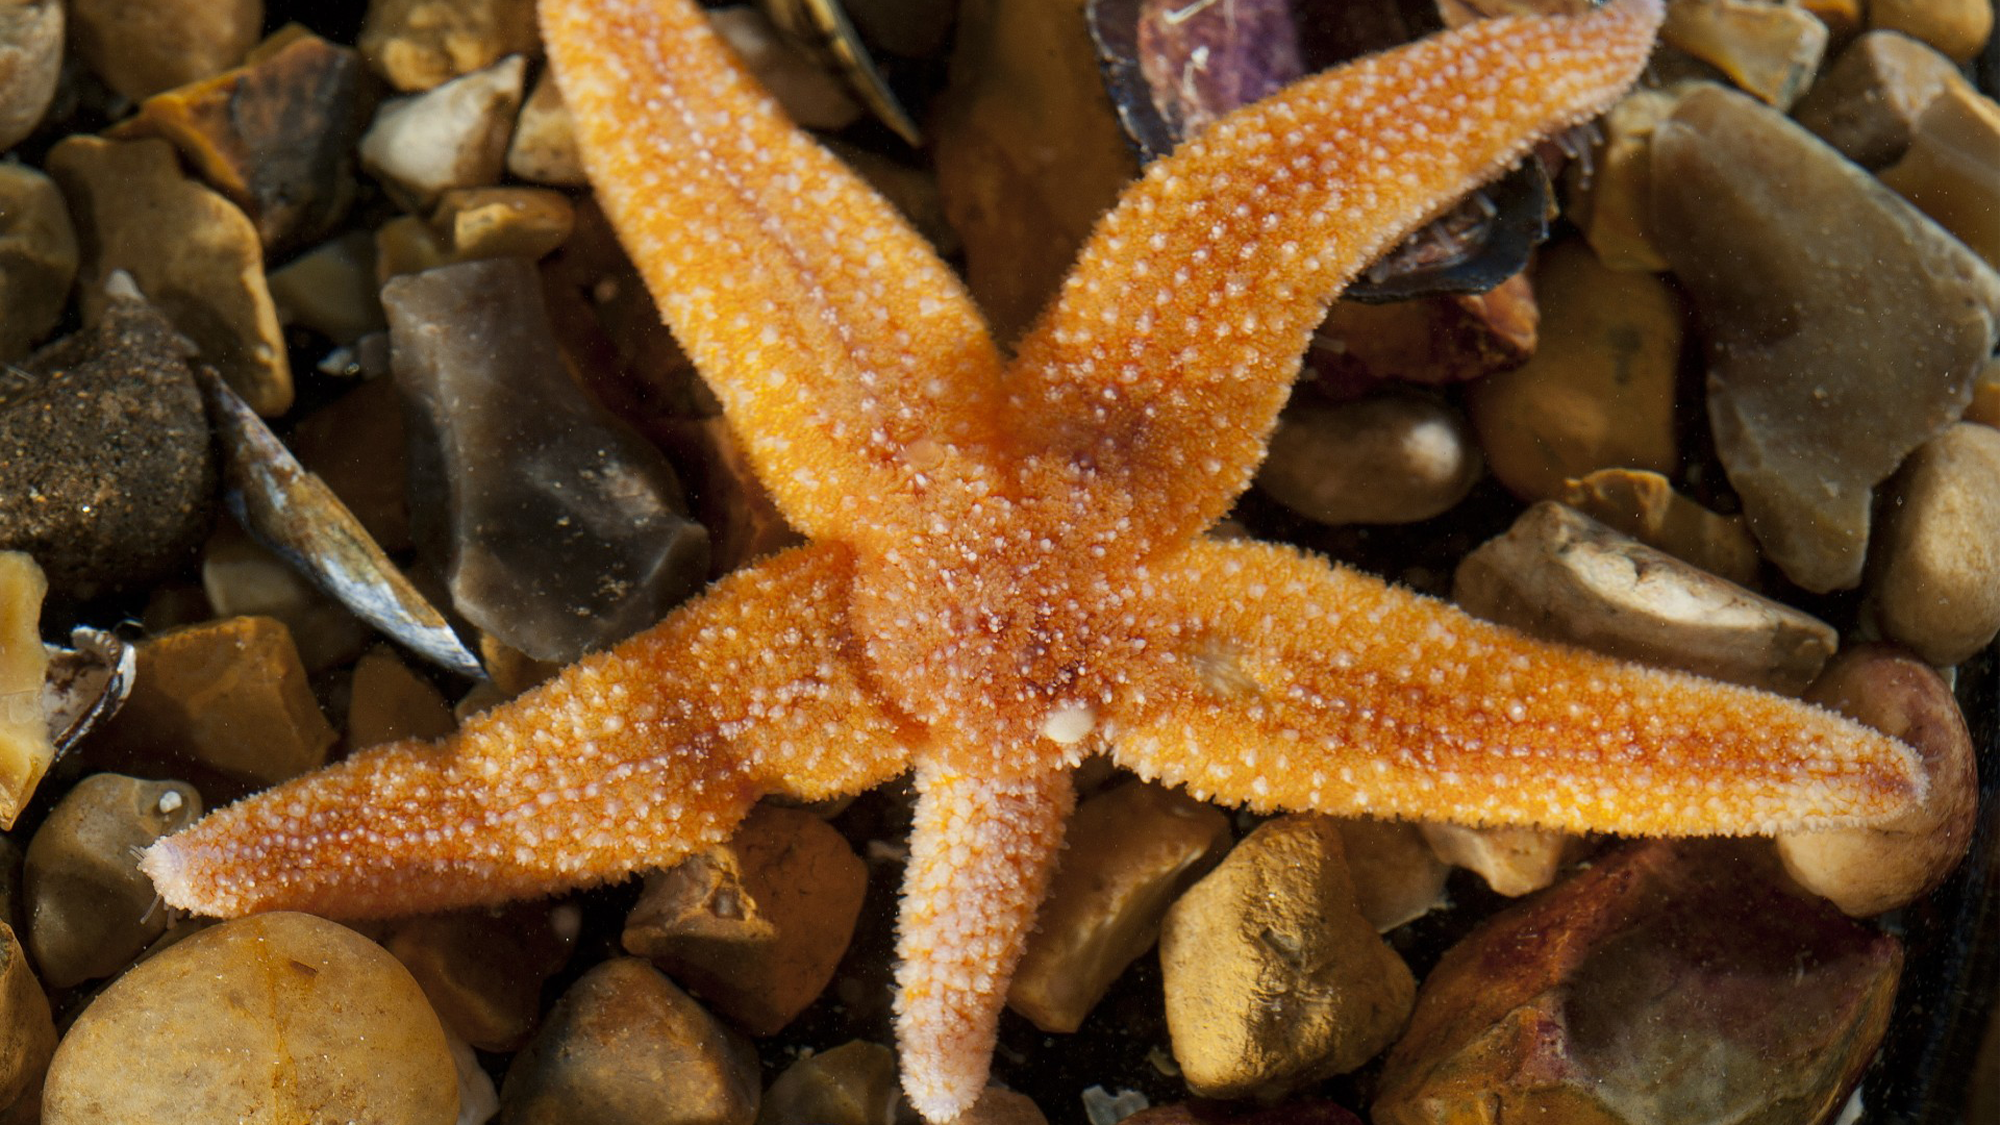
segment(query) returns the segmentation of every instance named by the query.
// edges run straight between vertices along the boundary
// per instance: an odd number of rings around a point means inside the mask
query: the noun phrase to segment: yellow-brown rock
[[[199,352],[258,413],[273,417],[291,407],[293,386],[280,328],[265,278],[261,241],[254,225],[235,204],[183,174],[171,144],[157,139],[111,141],[80,135],[67,138],[50,151],[46,166],[67,195],[79,232],[85,320],[94,322],[104,310],[103,282],[115,269],[129,271],[139,288],[196,346]]]
[[[430,223],[414,215],[400,215],[389,220],[376,229],[374,241],[374,262],[378,284],[402,275],[417,273],[450,263],[450,246]]]
[[[425,91],[459,76],[488,67],[507,55],[538,53],[539,43],[533,0],[370,0],[359,39],[360,50],[371,66],[401,92]]]
[[[1876,622],[1887,637],[1907,645],[1939,667],[1961,663],[1989,644],[2000,631],[2000,486],[2000,430],[1961,421],[1916,449],[1887,486],[1889,498],[1868,581],[1869,601]]]
[[[354,668],[346,728],[349,751],[402,739],[436,739],[454,730],[457,724],[450,707],[434,684],[414,672],[385,647],[364,654]]]
[[[1206,1097],[1277,1096],[1314,1080],[1352,1069],[1372,1057],[1394,1038],[1408,1016],[1415,986],[1408,968],[1357,909],[1337,826],[1329,817],[1291,816],[1269,821],[1243,840],[1220,865],[1173,904],[1163,925],[1160,950],[1167,1019],[1174,1057],[1194,1094]]]
[[[1639,89],[1619,101],[1597,124],[1603,139],[1590,158],[1587,173],[1582,162],[1570,165],[1569,203],[1564,212],[1579,228],[1602,264],[1609,269],[1638,272],[1662,272],[1668,265],[1654,243],[1649,222],[1651,181],[1649,153],[1652,127],[1671,113],[1678,95],[1669,89]]]
[[[0,362],[15,362],[28,353],[32,346],[55,328],[66,306],[79,265],[79,248],[63,195],[50,178],[24,164],[0,164]]]
[[[1861,166],[1877,170],[1897,160],[1908,146],[1918,119],[1933,99],[1949,87],[1964,83],[1955,64],[1927,44],[1895,31],[1870,31],[1857,38],[1823,73],[1795,107],[1797,122]]]
[[[1125,968],[1155,944],[1162,918],[1175,897],[1219,859],[1231,840],[1228,818],[1213,807],[1196,801],[1180,791],[1133,781],[1079,803],[1066,831],[1064,855],[1008,991],[1008,1005],[1046,1032],[1073,1032]]]
[[[205,545],[201,566],[202,586],[210,611],[205,617],[263,617],[282,623],[307,674],[316,674],[355,660],[376,635],[346,607],[311,583],[298,569],[255,540],[232,520],[223,520]]]
[[[954,1120],[954,1125],[1047,1125],[1047,1119],[1038,1106],[1024,1094],[996,1086],[988,1086],[971,1108]]]
[[[399,925],[385,941],[386,948],[409,970],[448,1030],[481,1050],[504,1052],[520,1049],[533,1031],[541,1010],[541,986],[567,961],[574,941],[556,928],[548,902],[532,902],[485,910],[470,910],[416,918]]]
[[[12,927],[0,921],[0,1121],[12,1123],[36,1120],[44,1074],[57,1042],[48,998],[29,966],[27,956]]]
[[[1295,402],[1283,413],[1256,478],[1256,487],[1293,511],[1323,524],[1401,524],[1434,518],[1453,507],[1471,491],[1483,467],[1468,426],[1457,410],[1435,398],[1410,394],[1381,394],[1338,403]]]
[[[907,1111],[902,1102],[895,1052],[887,1046],[861,1039],[804,1057],[784,1069],[765,1092],[757,1114],[756,1125],[899,1125]]]
[[[1767,0],[1671,0],[1660,34],[1661,40],[1715,67],[1741,88],[1779,109],[1788,109],[1806,89],[1818,69],[1828,42],[1828,27],[1796,3]]]
[[[569,237],[575,222],[574,207],[563,193],[540,188],[502,187],[451,190],[442,195],[431,221],[449,246],[451,262],[510,256],[537,259],[553,251]]]
[[[137,673],[131,695],[111,724],[93,736],[90,753],[116,760],[193,762],[246,781],[269,785],[321,766],[336,736],[315,702],[289,631],[276,619],[252,616],[222,619],[152,638],[139,646]]]
[[[1964,421],[2000,429],[2000,361],[1990,361],[1974,381],[1972,397],[1963,416]]]
[[[1994,15],[1991,5],[1983,0],[1869,0],[1865,8],[1870,29],[1886,29],[1898,31],[1928,43],[1959,63],[1969,60],[1984,46],[1992,30]]]
[[[1878,174],[1881,181],[1909,200],[1991,264],[2000,264],[2000,107],[1963,82],[1951,83],[1932,100],[1918,119],[1908,147],[1901,159]]]
[[[69,44],[83,62],[115,92],[133,101],[216,74],[238,64],[260,35],[264,11],[263,0],[168,0],[139,4],[121,0],[69,0]]]
[[[0,3],[0,152],[9,149],[27,137],[41,121],[56,91],[63,55],[64,29],[64,5],[57,0],[6,0]]]
[[[503,1119],[510,1125],[568,1125],[585,1120],[596,1125],[753,1125],[758,1110],[759,1092],[755,1052],[747,1041],[723,1025],[644,960],[627,956],[603,962],[586,973],[563,994],[528,1047],[510,1065],[501,1092]]]
[[[1445,905],[1444,889],[1450,868],[1437,857],[1417,824],[1368,818],[1350,818],[1337,821],[1359,909],[1378,932],[1386,932]]]
[[[1560,502],[1624,534],[1746,588],[1756,584],[1760,558],[1756,543],[1740,516],[1723,516],[1676,492],[1668,478],[1653,472],[1606,468],[1567,483]]]
[[[1539,316],[1533,288],[1525,274],[1517,274],[1484,293],[1434,296],[1376,304],[1353,301],[1336,301],[1316,333],[1308,362],[1317,379],[1341,393],[1389,379],[1431,384],[1465,381],[1519,365],[1536,351]]]
[[[758,806],[729,841],[648,878],[645,891],[627,919],[621,941],[626,951],[650,958],[743,1030],[755,1035],[774,1034],[814,1000],[830,980],[851,937],[866,887],[866,867],[839,833],[820,819],[800,809]]]
[[[561,187],[583,186],[587,181],[575,142],[572,122],[551,71],[545,69],[537,79],[516,120],[506,159],[507,171],[517,178],[535,183]]]
[[[1539,350],[1525,365],[1475,382],[1469,397],[1470,415],[1492,473],[1515,494],[1530,500],[1559,496],[1566,481],[1600,468],[1619,467],[1671,471],[1678,462],[1673,406],[1684,318],[1677,298],[1660,279],[1648,274],[1608,270],[1582,242],[1567,242],[1544,251],[1536,265],[1535,283],[1542,316]]]
[[[1838,49],[1851,41],[1863,25],[1863,6],[1860,0],[1800,0],[1801,7],[1826,25],[1829,33],[1829,44],[1831,48]]]
[[[1565,853],[1575,838],[1565,833],[1531,828],[1472,828],[1454,824],[1422,824],[1421,833],[1439,860],[1451,866],[1468,869],[1480,875],[1494,892],[1509,897],[1520,897],[1552,885],[1562,865]]]
[[[55,757],[42,700],[48,659],[39,630],[41,607],[48,583],[32,556],[16,551],[0,551],[0,829],[11,829]]]
[[[452,1125],[458,1114],[455,1068],[443,1031],[414,981],[386,951],[349,929],[312,916],[281,911],[234,920],[201,930],[134,968],[95,999],[64,1036],[49,1069],[43,1125],[210,1125],[224,1111],[231,1122],[393,1122],[397,1125]]]

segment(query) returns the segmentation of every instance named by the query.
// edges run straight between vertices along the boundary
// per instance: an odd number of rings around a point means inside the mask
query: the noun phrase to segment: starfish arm
[[[337,917],[387,916],[544,895],[667,864],[725,838],[760,794],[780,792],[811,799],[868,788],[906,769],[905,725],[883,709],[848,657],[843,608],[851,567],[844,549],[806,546],[737,573],[654,629],[577,664],[515,702],[488,711],[436,745],[409,741],[375,748],[222,809],[148,849],[142,865],[169,906],[227,917],[268,909],[297,909]]]
[[[1053,872],[1065,822],[1076,800],[1067,769],[1059,767],[1001,782],[933,761],[919,760],[916,772],[918,800],[905,879],[898,951],[897,1035],[904,1091],[922,1116],[932,1122],[950,1122],[971,1108],[985,1086],[1008,985]]]
[[[1914,754],[1900,743],[1829,712],[1791,699],[1541,642],[1352,571],[1274,546],[1209,542],[1163,562],[1148,664],[1105,715],[1112,756],[1139,775],[1259,808],[1649,835],[1763,834],[1865,823],[1894,815],[1919,798],[1926,782]]]
[[[1515,163],[1537,139],[1602,113],[1636,78],[1650,52],[1661,0],[1617,0],[1586,16],[1493,18],[1323,73],[1218,120],[1146,171],[1098,226],[1055,302],[1024,340],[1009,378],[1007,405],[1022,441],[1043,451],[1028,470],[1031,492],[1063,488],[1081,493],[1078,503],[1129,521],[1120,533],[1168,548],[1209,526],[1249,483],[1309,340],[1325,309],[1356,272],[1428,218]]]
[[[847,167],[794,126],[686,0],[542,0],[543,33],[595,192],[671,327],[723,404],[759,475],[793,524],[813,538],[890,537],[928,474],[979,474],[1002,366],[982,319],[957,278],[892,208]]]

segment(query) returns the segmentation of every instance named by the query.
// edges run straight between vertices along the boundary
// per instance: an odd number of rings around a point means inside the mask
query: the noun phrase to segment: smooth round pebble
[[[457,1073],[442,1027],[414,980],[388,952],[350,929],[313,916],[282,911],[229,921],[201,931],[132,969],[83,1010],[57,1049],[44,1091],[43,1125],[319,1125],[453,1125],[458,1115]]]
[[[1328,406],[1302,404],[1286,413],[1272,439],[1268,456],[1256,479],[1259,488],[1299,514],[1324,524],[1394,524],[1424,520],[1443,513],[1463,499],[1479,476],[1482,462],[1464,421],[1445,404],[1415,395],[1388,395]]]
[[[1877,569],[1870,584],[1877,620],[1886,635],[1913,648],[1931,664],[1949,667],[1970,657],[2000,633],[2000,503],[2000,429],[1959,422],[1914,452],[1892,483]]]

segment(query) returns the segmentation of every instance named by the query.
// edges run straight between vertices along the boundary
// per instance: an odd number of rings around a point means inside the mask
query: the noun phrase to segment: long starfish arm
[[[903,725],[879,706],[848,658],[844,624],[849,555],[839,548],[806,547],[739,572],[649,632],[573,666],[516,702],[488,711],[437,744],[404,742],[364,751],[338,765],[247,798],[150,847],[142,863],[168,905],[223,917],[282,907],[341,917],[384,916],[543,895],[663,865],[725,838],[761,793],[782,792],[810,799],[859,790],[895,776],[908,765]]]
[[[1517,161],[1536,139],[1601,113],[1636,78],[1650,51],[1661,0],[1615,0],[1589,16],[1490,19],[1315,76],[1221,119],[1148,169],[1094,232],[1058,299],[1023,342],[1009,380],[1009,408],[1023,443],[1044,450],[1032,488],[1070,486],[1164,548],[1210,525],[1248,484],[1314,327],[1351,276],[1421,222]]]
[[[980,473],[1001,367],[983,321],[956,277],[902,218],[847,167],[797,129],[712,32],[697,6],[686,0],[541,0],[544,36],[594,189],[670,325],[718,396],[758,473],[790,520],[811,537],[892,537],[926,476]]]
[[[1161,564],[1162,624],[1149,639],[1150,666],[1105,716],[1115,760],[1142,775],[1252,807],[1654,835],[1759,834],[1857,824],[1892,816],[1920,796],[1926,781],[1910,749],[1867,728],[1794,700],[1542,643],[1425,598],[1281,547],[1207,542]]]
[[[1075,803],[1067,768],[1056,768],[1009,781],[994,781],[933,761],[920,761],[915,775],[919,795],[906,872],[898,952],[897,1034],[904,1091],[920,1114],[929,1122],[952,1122],[972,1106],[984,1088],[1009,983],[1053,871],[1065,823]]]

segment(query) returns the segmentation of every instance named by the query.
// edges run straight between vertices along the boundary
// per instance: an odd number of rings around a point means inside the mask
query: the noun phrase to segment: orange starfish
[[[379,748],[226,809],[149,849],[143,864],[170,905],[217,915],[290,907],[340,916],[397,914],[548,893],[662,866],[722,839],[762,794],[816,799],[872,786],[913,767],[919,796],[901,913],[898,1024],[906,1092],[932,1122],[956,1118],[981,1092],[1007,983],[1053,866],[1073,796],[1068,770],[1087,753],[1104,753],[1138,774],[1250,807],[1658,834],[1747,833],[1856,823],[1896,814],[1924,788],[1914,757],[1900,744],[1795,701],[1545,645],[1283,547],[1203,538],[1252,475],[1314,323],[1352,274],[1416,224],[1519,158],[1535,138],[1598,113],[1630,83],[1649,53],[1659,0],[1623,0],[1583,17],[1491,20],[1327,73],[1217,122],[1129,189],[1009,367],[957,280],[885,202],[784,119],[684,0],[543,0],[544,31],[600,198],[786,515],[815,541],[737,572],[657,627],[433,744]]]

